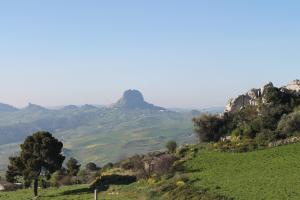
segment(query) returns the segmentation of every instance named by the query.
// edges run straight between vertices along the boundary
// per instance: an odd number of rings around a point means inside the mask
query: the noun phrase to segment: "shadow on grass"
[[[65,195],[73,195],[84,194],[88,194],[93,192],[93,190],[89,188],[79,188],[81,189],[77,189],[65,191],[60,194]]]
[[[89,188],[78,188],[80,189],[75,189],[62,192],[59,193],[55,195],[48,195],[45,197],[54,197],[68,195],[78,195],[89,194],[93,193],[93,190]]]
[[[199,173],[203,171],[203,169],[188,169],[184,172],[189,173]]]

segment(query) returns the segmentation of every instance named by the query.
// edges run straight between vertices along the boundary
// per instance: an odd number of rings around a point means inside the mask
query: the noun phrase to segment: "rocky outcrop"
[[[268,147],[274,147],[290,144],[292,144],[300,141],[300,137],[293,136],[293,137],[288,138],[280,140],[274,142],[270,142],[268,145]]]
[[[129,109],[143,109],[160,110],[165,110],[164,108],[156,106],[145,101],[143,96],[141,92],[137,90],[128,90],[124,92],[123,96],[117,103],[113,105],[114,108]]]
[[[234,112],[239,110],[247,106],[252,105],[257,105],[262,95],[261,89],[251,89],[250,91],[245,94],[237,96],[239,97],[232,99],[231,98],[225,108],[225,112]]]
[[[284,88],[291,91],[296,91],[294,92],[300,93],[300,80],[295,80],[293,81],[286,86],[284,86]]]
[[[247,106],[252,105],[257,106],[260,101],[264,102],[264,98],[263,97],[265,92],[267,88],[274,87],[273,83],[271,82],[268,83],[261,88],[259,89],[252,89],[248,92],[246,94],[240,95],[237,97],[229,100],[228,104],[226,105],[224,113],[225,112],[235,112]],[[300,94],[300,80],[294,80],[286,86],[281,87],[282,91],[284,89],[290,91],[295,92]]]

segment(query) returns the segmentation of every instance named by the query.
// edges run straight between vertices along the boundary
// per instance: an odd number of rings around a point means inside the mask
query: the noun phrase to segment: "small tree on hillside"
[[[168,142],[167,141],[166,147],[170,153],[174,153],[176,151],[177,145],[176,141],[172,140]]]
[[[90,162],[86,164],[85,169],[89,171],[95,171],[99,170],[99,166],[98,168],[97,165],[95,163],[91,162]]]
[[[34,195],[38,197],[38,181],[40,176],[42,175],[49,179],[52,173],[53,173],[57,170],[61,169],[63,162],[65,158],[62,153],[63,144],[55,138],[48,132],[37,132],[31,136],[27,137],[23,144],[20,145],[21,149],[20,156],[10,158],[10,163],[8,167],[7,176],[9,181],[15,181],[16,176],[22,176],[25,181],[34,182]]]
[[[224,125],[224,121],[221,117],[217,115],[208,114],[204,114],[197,118],[195,118],[193,119],[195,130],[196,133],[201,143],[202,142],[206,142],[217,141],[222,137],[223,133]]]
[[[81,166],[75,158],[70,158],[67,163],[66,165],[67,169],[68,175],[73,176],[77,176],[77,175],[79,171]]]

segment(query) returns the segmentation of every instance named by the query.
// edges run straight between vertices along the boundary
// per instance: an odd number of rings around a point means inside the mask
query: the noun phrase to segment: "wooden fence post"
[[[98,191],[99,190],[95,189],[94,194],[94,200],[98,200]]]

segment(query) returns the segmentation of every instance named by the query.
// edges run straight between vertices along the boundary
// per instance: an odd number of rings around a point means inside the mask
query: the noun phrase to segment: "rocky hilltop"
[[[128,90],[124,92],[123,96],[117,103],[113,105],[114,108],[129,109],[143,109],[160,110],[164,110],[166,109],[158,106],[156,106],[145,101],[143,96],[141,92],[137,90]]]
[[[272,82],[269,82],[269,83],[258,89],[252,89],[245,94],[239,95],[238,97],[230,99],[228,103],[225,108],[225,112],[234,112],[239,110],[246,106],[251,105],[258,105],[259,101],[263,101],[264,91],[269,87],[274,87]],[[284,92],[290,92],[299,93],[300,96],[300,80],[295,80],[285,86],[280,87],[280,90]]]

